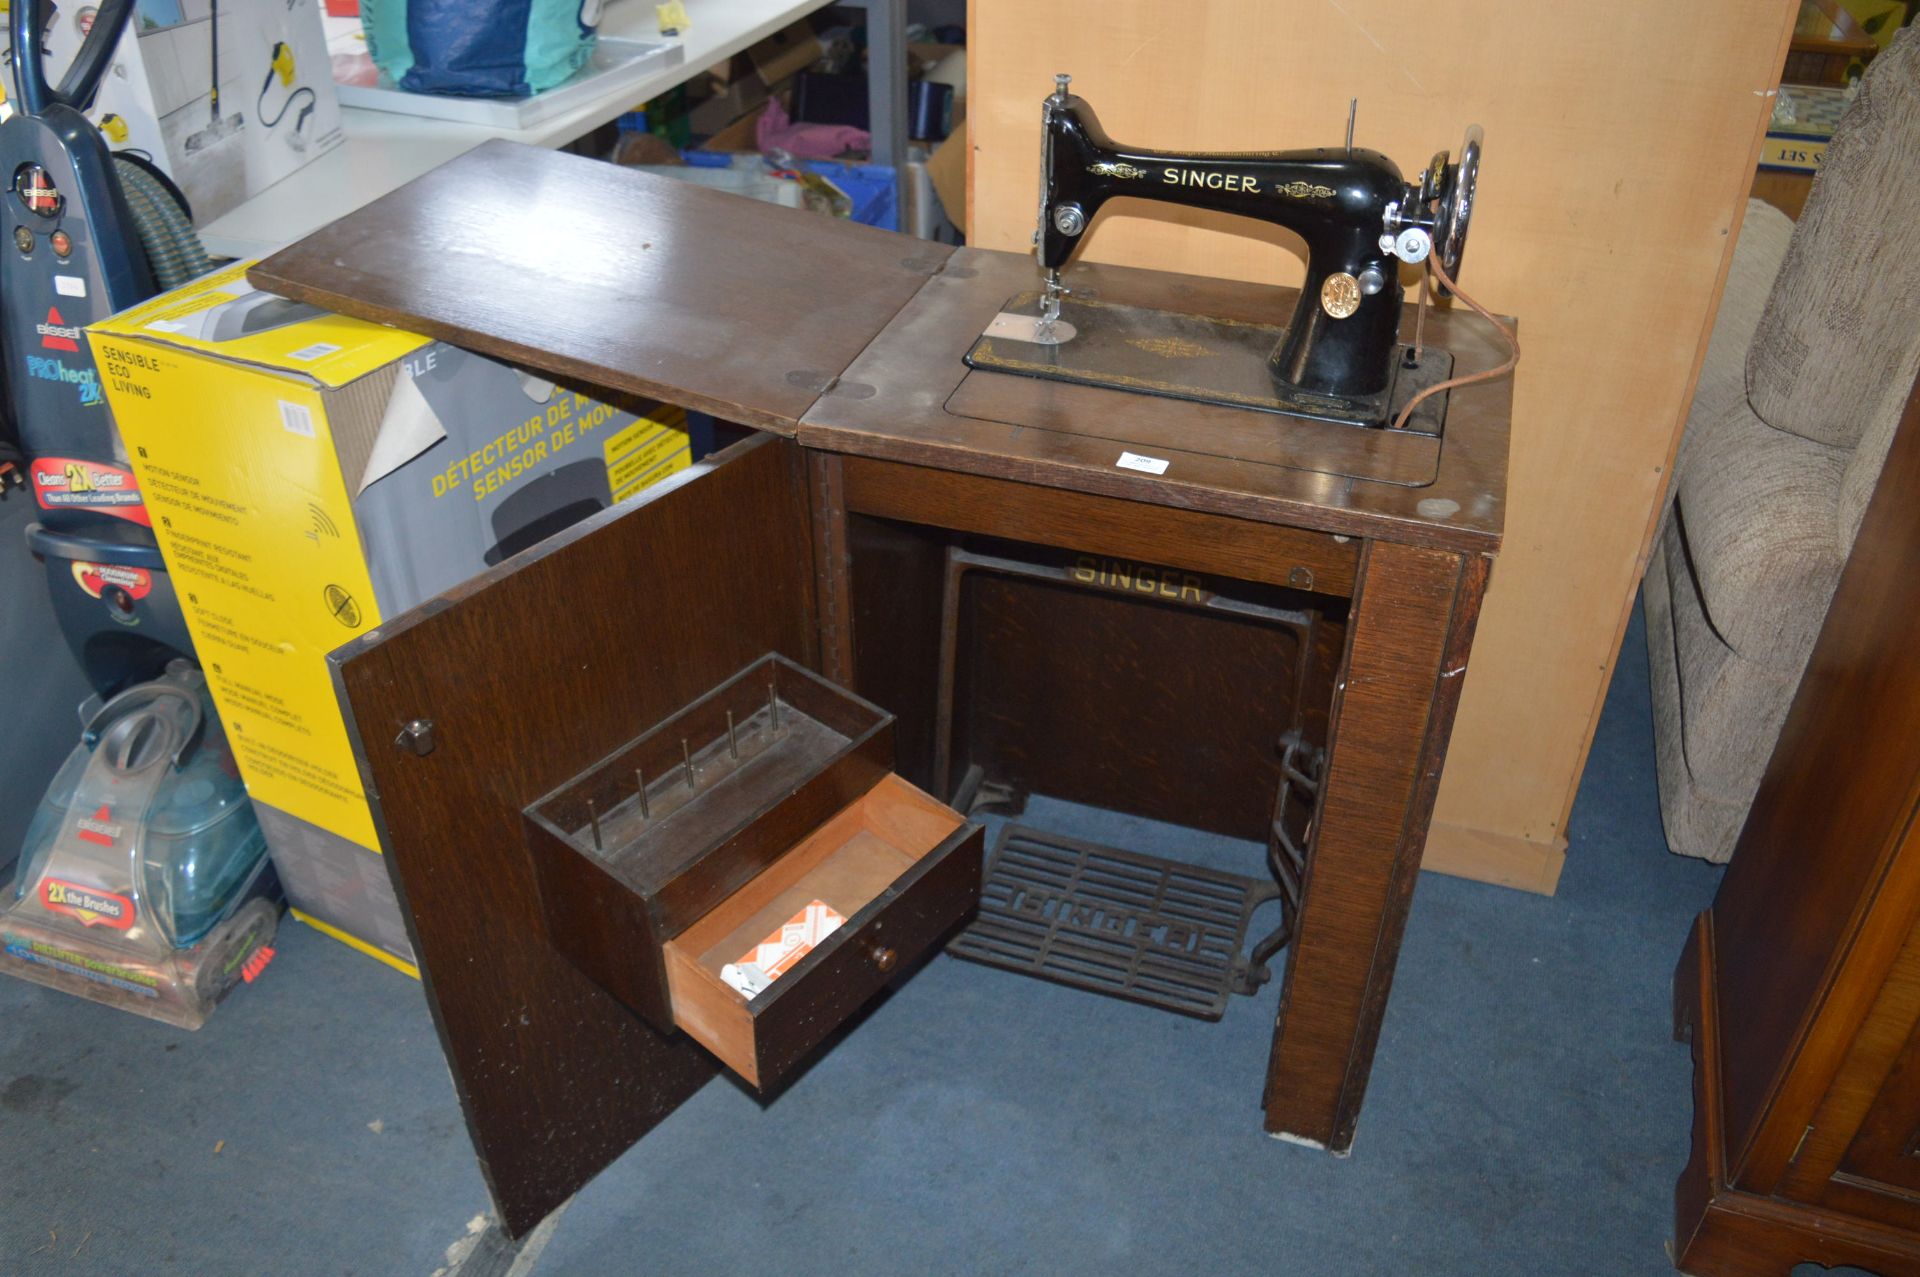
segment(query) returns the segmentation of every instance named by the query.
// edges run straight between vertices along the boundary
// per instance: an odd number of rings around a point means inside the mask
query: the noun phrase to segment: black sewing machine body
[[[1080,207],[1088,224],[1109,198],[1135,197],[1247,216],[1288,227],[1307,241],[1309,270],[1284,343],[1272,355],[1277,374],[1301,389],[1327,394],[1368,395],[1383,389],[1404,299],[1394,255],[1381,249],[1381,209],[1403,198],[1407,188],[1395,163],[1375,151],[1319,148],[1273,152],[1185,155],[1120,146],[1108,138],[1083,100],[1070,96],[1055,114],[1046,135],[1049,208]],[[1370,270],[1378,283],[1371,295],[1362,291],[1353,312],[1335,321],[1319,303],[1328,277],[1344,272],[1358,283]],[[1041,228],[1040,261],[1049,270],[1064,266],[1082,236],[1064,234],[1050,215]]]
[[[1375,151],[1342,146],[1265,152],[1187,154],[1122,145],[1109,138],[1086,101],[1068,92],[1064,76],[1044,105],[1041,200],[1034,250],[1046,277],[1042,292],[1010,302],[1010,312],[1037,311],[1037,322],[1022,332],[1009,312],[968,355],[972,366],[1379,427],[1420,390],[1450,376],[1451,356],[1397,344],[1405,294],[1398,267],[1437,251],[1450,273],[1457,270],[1478,175],[1479,130],[1470,129],[1458,164],[1439,152],[1416,183],[1408,183],[1393,160]],[[1059,286],[1059,278],[1103,205],[1124,196],[1248,216],[1292,229],[1307,245],[1309,265],[1298,302],[1286,326],[1252,326],[1100,304]],[[1437,434],[1445,402],[1437,395],[1417,408],[1409,427]],[[1261,349],[1264,369],[1244,367],[1249,349]]]

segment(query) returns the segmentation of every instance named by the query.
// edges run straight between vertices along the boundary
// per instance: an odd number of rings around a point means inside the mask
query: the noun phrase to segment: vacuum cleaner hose
[[[189,218],[172,191],[141,162],[124,154],[116,155],[116,170],[133,217],[134,225],[160,292],[172,289],[212,269],[213,264]]]

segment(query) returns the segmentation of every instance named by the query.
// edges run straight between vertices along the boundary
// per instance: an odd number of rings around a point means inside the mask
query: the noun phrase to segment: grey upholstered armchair
[[[1672,849],[1719,862],[1730,856],[1828,607],[1920,360],[1920,34],[1908,29],[1872,64],[1856,100],[1839,124],[1799,225],[1757,200],[1749,205],[1643,585],[1652,670],[1661,803]]]

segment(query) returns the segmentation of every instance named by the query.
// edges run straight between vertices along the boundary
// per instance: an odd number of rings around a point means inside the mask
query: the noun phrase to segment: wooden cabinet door
[[[1875,1096],[1856,1135],[1841,1160],[1836,1178],[1902,1200],[1910,1212],[1920,1208],[1920,1027],[1909,1036],[1892,1069]]]
[[[759,434],[364,636],[333,655],[336,684],[458,1096],[503,1224],[516,1235],[531,1227],[712,1076],[716,1063],[690,1037],[655,1030],[578,971],[548,943],[533,869],[521,833],[521,809],[766,651],[817,668],[818,641],[808,499],[800,448],[785,440]]]

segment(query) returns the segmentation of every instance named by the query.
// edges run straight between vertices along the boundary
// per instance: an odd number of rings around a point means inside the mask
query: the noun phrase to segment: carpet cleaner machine
[[[206,690],[204,674],[178,659],[161,678],[136,684],[99,705],[39,806],[28,832],[10,900],[0,918],[0,970],[187,1028],[198,1028],[234,984],[251,979],[271,960],[280,899],[263,836]]]
[[[57,89],[46,80],[42,37],[52,6],[15,0],[9,13],[16,111],[0,124],[0,236],[0,361],[7,409],[28,460],[27,479],[41,518],[27,529],[29,547],[45,565],[54,615],[95,692],[81,708],[82,736],[37,807],[9,887],[0,890],[0,971],[195,1029],[228,991],[269,961],[281,900],[262,835],[201,674],[138,484],[110,414],[83,327],[208,269],[183,196],[150,161],[113,153],[85,114],[135,7],[134,0],[106,0]]]

